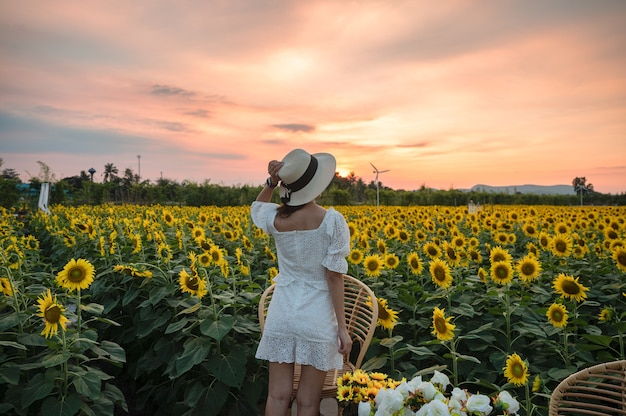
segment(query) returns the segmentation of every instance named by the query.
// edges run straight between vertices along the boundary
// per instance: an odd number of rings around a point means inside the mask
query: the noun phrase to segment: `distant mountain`
[[[465,191],[484,192],[512,194],[516,193],[542,195],[577,195],[572,185],[554,185],[550,186],[534,185],[529,184],[525,185],[499,186],[491,186],[482,184],[478,184],[469,189],[465,189]]]

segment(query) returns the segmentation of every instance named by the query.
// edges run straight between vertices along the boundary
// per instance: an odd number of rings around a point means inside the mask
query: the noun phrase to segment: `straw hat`
[[[326,153],[322,153],[310,154],[304,150],[300,149],[293,149],[282,159],[283,165],[277,174],[281,180],[280,194],[281,200],[285,205],[294,206],[303,205],[316,199],[328,186],[335,175],[336,161],[333,155]]]

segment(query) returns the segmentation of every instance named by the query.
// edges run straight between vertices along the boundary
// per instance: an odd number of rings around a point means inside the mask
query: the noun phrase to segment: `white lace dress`
[[[309,364],[322,371],[342,368],[342,357],[338,350],[337,324],[326,279],[326,269],[345,274],[348,269],[346,258],[350,251],[350,241],[349,230],[343,216],[332,208],[328,209],[318,229],[310,230],[280,232],[273,226],[278,204],[255,201],[251,207],[251,216],[255,225],[273,236],[276,242],[279,274],[275,278],[276,287],[270,303],[262,337],[255,358],[275,362]]]

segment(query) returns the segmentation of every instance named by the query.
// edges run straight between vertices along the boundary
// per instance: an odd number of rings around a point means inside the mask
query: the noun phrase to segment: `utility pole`
[[[141,181],[140,163],[140,161],[141,155],[137,155],[138,163],[138,183],[142,182]]]

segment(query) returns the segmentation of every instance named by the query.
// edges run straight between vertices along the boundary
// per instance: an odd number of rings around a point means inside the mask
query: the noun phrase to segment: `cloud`
[[[280,129],[289,131],[294,132],[299,132],[310,133],[314,131],[315,131],[315,126],[306,124],[290,123],[286,123],[288,124],[274,124],[273,127]]]
[[[160,96],[175,96],[190,97],[196,94],[181,88],[167,85],[162,85],[156,84],[152,86],[150,94]]]

